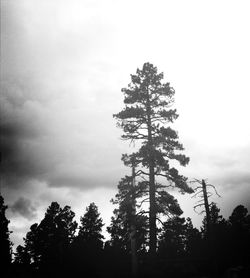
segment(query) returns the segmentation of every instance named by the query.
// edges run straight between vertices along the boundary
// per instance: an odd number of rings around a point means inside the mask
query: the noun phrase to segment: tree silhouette
[[[183,257],[185,252],[186,235],[186,231],[185,218],[182,218],[177,216],[172,218],[165,222],[160,236],[159,249],[159,254],[170,260],[174,260],[178,258]]]
[[[208,228],[208,219],[206,214],[202,222],[202,228],[201,226],[202,233],[204,238],[207,238],[208,234],[210,231],[211,229],[212,238],[216,227],[216,225],[218,225],[225,222],[225,220],[222,215],[218,214],[220,213],[220,210],[214,202],[211,202],[209,206],[210,207],[209,210],[209,231]]]
[[[8,228],[8,225],[10,221],[6,218],[6,208],[7,210],[8,206],[4,205],[4,199],[0,194],[0,247],[0,261],[2,266],[3,272],[10,268],[9,267],[11,262],[11,248],[12,244],[9,237],[10,236],[10,232]]]
[[[159,265],[162,273],[167,273],[168,276],[187,277],[187,275],[197,275],[198,262],[202,253],[201,249],[201,245],[202,241],[200,232],[194,227],[190,218],[185,219],[184,217],[175,216],[167,220],[164,224],[160,234],[159,241],[158,255],[159,261]]]
[[[31,258],[29,253],[28,252],[27,248],[24,247],[20,245],[18,245],[16,249],[14,262],[17,264],[27,266],[29,266],[31,262]]]
[[[203,228],[206,230],[205,236],[206,235],[209,239],[210,235],[210,230],[212,223],[211,224],[212,218],[211,220],[212,215],[211,214],[211,206],[212,206],[214,210],[216,208],[214,207],[215,203],[209,203],[209,198],[214,194],[208,189],[212,188],[218,197],[221,197],[218,193],[215,186],[211,184],[209,184],[203,179],[201,180],[195,179],[190,183],[195,183],[199,185],[194,189],[195,194],[191,197],[193,198],[198,196],[200,200],[199,199],[197,203],[194,207],[195,212],[197,208],[205,208],[199,213],[201,214],[205,212],[206,213],[205,222],[206,227]],[[215,213],[215,210],[212,212]]]
[[[129,222],[125,221],[123,216],[119,211],[117,208],[115,211],[114,209],[114,216],[111,217],[111,222],[109,226],[108,225],[107,230],[110,235],[110,239],[108,243],[114,248],[117,250],[122,251],[128,252],[130,248],[129,243]]]
[[[230,244],[232,252],[231,253],[232,258],[235,265],[246,265],[244,266],[250,265],[249,251],[250,249],[250,215],[248,214],[248,210],[242,205],[238,205],[233,211],[230,217],[229,218],[229,222],[231,226],[231,231]]]
[[[40,266],[41,256],[41,250],[42,248],[40,240],[38,225],[37,223],[33,223],[35,224],[31,225],[29,233],[28,231],[24,239],[25,245],[24,247],[27,251],[30,257],[32,266],[36,269],[37,268]]]
[[[77,273],[80,275],[84,274],[92,276],[93,275],[97,275],[97,273],[101,271],[101,264],[103,245],[103,241],[102,228],[104,224],[97,207],[95,203],[91,203],[86,209],[85,213],[80,219],[81,225],[80,223],[78,236],[74,240],[72,246],[71,252],[73,255],[73,265]]]
[[[202,247],[203,253],[203,257],[210,265],[210,274],[215,275],[219,275],[220,269],[224,268],[230,264],[229,262],[231,254],[230,247],[231,247],[230,238],[230,227],[228,221],[226,221],[220,213],[220,210],[217,205],[213,202],[211,202],[209,208],[209,219],[210,223],[208,231],[207,215],[205,215],[202,224],[201,230],[203,241]]]
[[[229,218],[230,223],[235,226],[246,227],[249,225],[249,217],[247,208],[246,208],[242,205],[238,205],[233,211],[230,217]]]
[[[79,238],[87,242],[94,242],[102,246],[103,243],[102,240],[104,238],[102,234],[101,235],[103,224],[104,226],[103,221],[101,217],[97,207],[95,203],[91,203],[86,209],[86,213],[84,215],[80,220],[81,224],[79,228],[79,232],[78,237]]]
[[[67,259],[67,255],[69,248],[74,236],[76,230],[77,224],[73,219],[75,215],[71,210],[69,206],[62,208],[60,206],[57,202],[52,202],[46,211],[45,216],[39,224],[33,224],[30,229],[26,236],[25,241],[25,246],[31,258],[34,267],[47,272],[48,270],[52,272],[58,269],[62,269],[66,266],[64,263]]]
[[[137,69],[136,75],[131,75],[131,82],[127,88],[122,89],[125,95],[124,99],[125,107],[122,111],[114,115],[118,122],[118,126],[122,128],[124,132],[122,136],[123,139],[134,141],[142,141],[139,149],[135,154],[122,156],[125,163],[133,160],[136,167],[142,167],[135,173],[148,178],[148,190],[150,207],[149,208],[150,246],[149,250],[153,260],[155,256],[157,240],[157,229],[156,225],[157,209],[157,194],[161,203],[167,203],[166,198],[169,199],[164,190],[166,186],[175,186],[183,192],[187,192],[191,193],[192,189],[187,185],[185,177],[179,174],[177,169],[170,166],[169,161],[174,160],[178,161],[183,167],[188,163],[189,158],[179,152],[185,148],[178,141],[178,136],[176,131],[167,126],[175,120],[178,116],[175,109],[171,109],[174,99],[174,90],[169,83],[162,83],[163,73],[158,73],[156,67],[149,63],[144,63],[142,70]],[[166,185],[158,184],[158,187],[155,179],[156,175],[166,178],[168,182]]]
[[[186,220],[186,241],[185,246],[186,244],[185,250],[187,257],[195,261],[200,258],[202,253],[201,250],[201,240],[202,242],[201,234],[199,230],[193,226],[192,220],[188,217]]]
[[[126,243],[128,251],[130,249],[129,244],[129,239],[131,236],[131,226],[135,225],[135,236],[137,244],[137,250],[145,248],[148,228],[148,224],[147,217],[142,214],[138,213],[136,209],[140,208],[141,206],[140,204],[142,201],[138,204],[136,203],[136,199],[142,198],[144,195],[144,191],[147,186],[145,182],[141,182],[137,183],[133,182],[133,176],[126,176],[122,178],[118,185],[118,192],[115,196],[115,199],[112,199],[111,202],[119,205],[118,209],[114,210],[115,217],[112,217],[111,225],[108,229],[111,233],[111,240],[117,236],[114,233],[115,228],[117,227],[119,232],[119,226],[122,227],[122,233]]]
[[[121,213],[119,209],[115,209],[114,214],[111,218],[111,222],[107,229],[108,233],[110,234],[110,238],[105,244],[104,252],[105,256],[105,265],[108,273],[114,277],[121,276],[121,272],[124,273],[131,273],[130,268],[131,270],[131,257],[130,250],[131,252],[130,237],[130,224],[125,214]]]
[[[125,213],[120,211],[119,209],[114,209],[114,216],[111,217],[111,224],[107,228],[108,233],[110,234],[110,238],[109,243],[111,246],[129,253],[131,250],[130,244],[131,228],[129,217]],[[135,224],[136,232],[135,236],[136,238],[136,248],[137,252],[145,252],[147,244],[148,230],[148,218],[143,215],[137,215]]]

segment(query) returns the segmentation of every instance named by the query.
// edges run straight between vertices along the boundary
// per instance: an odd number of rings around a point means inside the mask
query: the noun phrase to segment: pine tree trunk
[[[150,199],[149,219],[150,237],[149,250],[150,256],[153,261],[155,260],[156,252],[156,243],[157,239],[156,230],[156,220],[155,201],[155,185],[154,172],[154,168],[155,167],[151,166],[150,167],[149,189]]]
[[[156,255],[157,236],[156,227],[156,208],[155,201],[156,203],[155,196],[155,183],[154,162],[154,150],[152,136],[151,114],[149,95],[148,94],[147,105],[147,115],[148,137],[149,159],[149,199],[150,203],[149,214],[149,250],[150,257],[152,264],[154,264]]]
[[[135,186],[135,168],[133,164],[132,169],[132,194],[131,199],[132,207],[131,228],[130,226],[131,230],[131,255],[132,271],[132,275],[133,277],[137,277],[138,267],[137,255],[136,244],[137,246],[136,239],[136,225],[135,221],[136,213],[136,203],[135,190],[134,192]]]

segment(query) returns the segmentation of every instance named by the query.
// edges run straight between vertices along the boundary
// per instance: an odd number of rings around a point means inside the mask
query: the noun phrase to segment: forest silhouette
[[[173,108],[175,91],[168,82],[164,83],[163,76],[153,64],[145,63],[141,69],[137,69],[136,74],[131,75],[131,84],[121,90],[124,94],[124,109],[113,116],[117,121],[117,126],[123,130],[122,139],[136,144],[137,148],[133,153],[121,155],[124,165],[130,168],[131,174],[123,177],[118,184],[118,192],[111,201],[116,207],[107,230],[110,238],[105,240],[102,233],[104,224],[96,204],[91,202],[82,215],[78,224],[75,219],[75,215],[70,206],[61,207],[56,201],[51,203],[40,223],[34,223],[24,238],[24,244],[18,246],[13,252],[8,226],[9,222],[5,214],[7,207],[2,196],[0,200],[1,212],[1,273],[9,277],[66,277],[70,276],[85,277],[192,277],[248,277],[250,273],[250,216],[244,205],[238,205],[227,220],[223,218],[217,205],[209,200],[211,187],[217,195],[217,189],[205,180],[189,180],[179,172],[179,166],[187,166],[190,158],[183,154],[184,148],[179,141],[178,133],[170,126],[178,117],[177,111]],[[204,210],[204,218],[200,230],[194,227],[191,218],[185,218],[181,216],[183,212],[176,198],[170,193],[174,191],[200,197],[195,207]]]
[[[9,238],[8,221],[5,215],[6,206],[1,195],[1,224],[1,277],[116,277],[133,277],[131,261],[130,228],[128,219],[122,218],[118,210],[114,210],[111,223],[107,228],[110,238],[105,241],[102,232],[103,222],[97,207],[94,203],[90,204],[81,218],[79,226],[74,219],[75,214],[68,205],[63,208],[56,202],[52,202],[40,223],[35,223],[31,226],[24,239],[24,246],[18,245],[15,251],[12,250],[12,245]],[[228,219],[224,219],[220,214],[220,210],[215,204],[211,203],[211,227],[212,242],[208,237],[206,226],[206,215],[204,218],[200,230],[194,227],[191,219],[178,216],[173,217],[165,221],[159,231],[155,270],[151,269],[149,264],[147,221],[145,217],[140,217],[137,224],[136,234],[138,266],[137,277],[249,277],[250,223],[250,216],[246,208],[240,205],[235,208]]]

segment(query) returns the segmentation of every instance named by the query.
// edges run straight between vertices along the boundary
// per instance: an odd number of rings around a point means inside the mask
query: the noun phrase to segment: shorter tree
[[[220,213],[220,210],[214,202],[211,202],[209,206],[209,223],[210,227],[208,232],[208,219],[206,214],[203,220],[201,230],[204,238],[206,238],[208,233],[209,231],[214,239],[214,234],[216,233],[215,229],[216,231],[217,226],[223,223],[225,223],[225,220],[222,215],[218,214]]]
[[[104,236],[101,234],[102,230],[103,225],[104,226],[102,218],[101,219],[100,214],[98,211],[98,207],[94,204],[96,203],[92,203],[86,208],[86,212],[84,215],[80,220],[81,224],[79,228],[78,239],[80,239],[89,244],[95,244],[96,246],[97,247],[102,248],[103,244],[103,240]]]
[[[170,260],[175,260],[179,258],[179,259],[184,257],[185,252],[186,232],[185,218],[182,218],[178,216],[172,218],[165,222],[162,231],[160,238],[159,245],[159,251],[160,257],[164,256],[165,259]]]
[[[202,242],[202,238],[201,233],[198,229],[193,226],[192,220],[188,217],[186,220],[186,244],[185,242],[186,248],[185,246],[186,256],[189,258],[194,261],[196,261],[201,258],[202,252],[201,248]]]
[[[210,269],[213,273],[213,275],[219,275],[220,269],[226,265],[229,258],[230,250],[229,252],[230,240],[229,241],[230,233],[230,228],[227,222],[220,213],[220,210],[215,203],[211,202],[209,208],[209,230],[207,230],[208,224],[207,220],[207,216],[205,214],[202,224],[201,231],[203,239],[203,258],[207,261],[210,266]]]
[[[19,265],[28,266],[29,266],[31,262],[31,258],[29,253],[28,252],[27,248],[23,247],[22,245],[18,245],[16,249],[14,263]]]
[[[128,223],[121,214],[118,209],[115,209],[113,213],[115,214],[111,217],[111,222],[109,226],[107,227],[107,231],[110,235],[110,240],[105,244],[109,244],[112,248],[118,252],[129,252],[130,247],[129,242],[129,225]]]
[[[6,214],[6,208],[7,210],[8,206],[4,205],[4,199],[0,194],[0,247],[1,245],[0,252],[0,260],[1,264],[5,270],[10,266],[11,262],[11,250],[12,244],[9,237],[11,232],[9,231],[8,226],[10,221],[7,219]]]
[[[233,258],[233,263],[238,265],[242,265],[249,266],[250,264],[249,249],[250,251],[250,215],[248,214],[248,210],[242,205],[238,205],[233,211],[230,217],[229,218],[229,222],[231,230],[230,242],[231,252],[231,258]]]
[[[41,259],[41,254],[42,248],[40,240],[38,225],[39,224],[35,223],[30,227],[30,231],[28,231],[25,238],[24,239],[25,244],[24,247],[27,251],[30,257],[31,263],[31,264],[35,269],[39,268]]]
[[[111,237],[109,241],[110,246],[114,247],[117,250],[121,250],[127,252],[125,253],[130,253],[130,249],[131,249],[130,245],[131,227],[129,220],[126,214],[122,213],[119,209],[114,209],[114,216],[111,217],[111,224],[106,228]],[[136,231],[136,249],[138,253],[145,252],[147,244],[148,232],[148,220],[146,216],[138,214],[136,217],[136,221],[135,225]]]
[[[102,234],[103,221],[98,210],[98,208],[95,203],[91,203],[86,209],[85,213],[80,219],[79,233],[73,242],[71,250],[72,257],[71,262],[75,271],[79,274],[91,275],[95,275],[100,271],[102,255],[103,245],[103,240],[104,238]]]
[[[145,192],[147,189],[148,182],[141,182],[135,183],[134,176],[126,176],[122,178],[118,185],[118,192],[115,196],[115,199],[110,200],[114,204],[118,204],[119,206],[114,212],[115,217],[112,217],[111,224],[118,224],[120,221],[120,228],[121,226],[123,231],[121,234],[125,232],[123,239],[125,239],[124,244],[124,249],[130,250],[130,246],[131,237],[134,236],[136,240],[136,249],[137,251],[145,249],[146,247],[148,236],[148,218],[144,215],[145,211],[140,209],[143,202],[148,200],[148,198],[141,200],[144,196]],[[108,231],[112,232],[111,227],[117,227],[112,225],[108,230]],[[111,232],[111,240],[113,238]]]
[[[201,252],[201,235],[199,231],[194,227],[190,218],[185,219],[184,217],[175,216],[169,219],[164,223],[160,236],[158,253],[159,261],[159,265],[164,273],[168,273],[169,276],[178,275],[185,277],[190,274],[195,275],[199,266],[197,262],[200,258]]]
[[[74,237],[75,231],[77,227],[77,223],[73,219],[75,215],[68,205],[61,209],[60,205],[56,202],[52,202],[46,211],[45,216],[42,220],[39,225],[37,223],[32,225],[24,240],[25,242],[25,247],[30,255],[32,264],[36,268],[48,271],[48,270],[55,271],[59,269],[63,269],[67,264],[63,264],[67,261],[67,254],[71,243]]]

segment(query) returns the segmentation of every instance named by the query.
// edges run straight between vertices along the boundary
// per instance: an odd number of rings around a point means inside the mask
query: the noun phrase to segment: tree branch
[[[199,191],[192,196],[191,198],[193,198],[197,196],[198,194],[202,193],[202,190]]]
[[[218,197],[221,197],[218,193],[215,186],[211,184],[207,184],[207,186],[209,186],[213,188],[215,192]]]
[[[149,214],[149,211],[142,211],[140,212],[139,212],[135,215],[137,216],[145,214]]]
[[[140,205],[136,205],[140,208],[141,207],[143,203],[149,201],[149,197],[144,199],[140,202]]]

